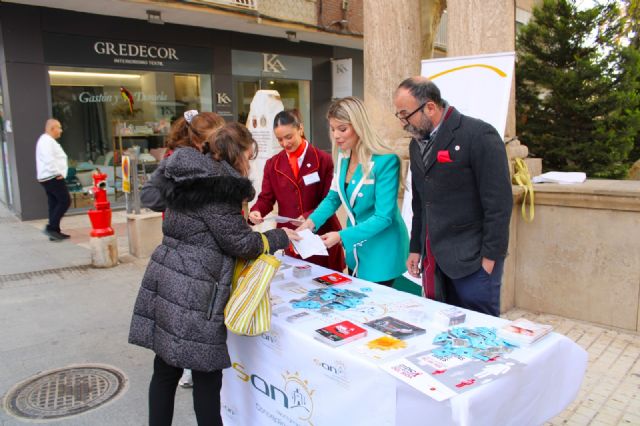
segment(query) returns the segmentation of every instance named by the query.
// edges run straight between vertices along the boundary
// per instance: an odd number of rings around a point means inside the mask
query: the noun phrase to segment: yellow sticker
[[[399,339],[389,336],[385,336],[371,341],[367,343],[368,349],[372,349],[385,350],[383,351],[394,349],[402,349],[407,347],[407,344],[403,341]]]

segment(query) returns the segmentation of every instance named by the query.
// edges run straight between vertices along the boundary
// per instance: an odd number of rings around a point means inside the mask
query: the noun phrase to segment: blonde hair
[[[359,99],[355,97],[346,97],[335,101],[330,106],[327,113],[327,119],[333,119],[345,123],[350,124],[359,138],[359,142],[356,146],[355,151],[363,170],[363,176],[366,179],[370,172],[370,161],[372,155],[381,155],[394,153],[393,149],[379,136],[372,126],[363,102]],[[338,156],[340,151],[335,142],[333,136],[333,132],[330,132],[330,137],[332,141],[332,152],[335,164],[337,164]]]

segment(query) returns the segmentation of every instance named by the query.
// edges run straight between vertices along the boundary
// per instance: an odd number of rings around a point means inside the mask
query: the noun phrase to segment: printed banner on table
[[[486,362],[478,360],[455,356],[444,358],[436,356],[430,350],[413,354],[404,358],[385,363],[380,367],[384,370],[437,401],[443,401],[461,393],[491,382],[520,369],[525,365],[515,359],[499,357],[497,359]]]
[[[344,354],[340,350],[310,339],[303,342],[299,334],[293,334],[275,325],[269,333],[255,337],[245,337],[229,334],[228,343],[233,367],[224,371],[221,399],[224,425],[231,426],[286,425],[361,425],[363,419],[376,419],[376,425],[395,425],[396,392],[393,377],[377,375],[375,366]],[[362,403],[364,395],[376,402],[375,407]]]
[[[587,353],[570,340],[554,333],[532,346],[515,350],[505,357],[492,360],[465,363],[446,355],[432,356],[434,351],[445,348],[447,343],[434,347],[434,341],[443,330],[430,321],[445,305],[354,278],[351,283],[327,287],[312,280],[333,271],[283,255],[281,267],[271,285],[272,330],[256,338],[230,335],[227,342],[233,366],[224,370],[221,400],[224,426],[301,425],[395,425],[452,424],[461,422],[479,426],[501,424],[508,418],[513,424],[543,424],[567,406],[578,391],[587,363]],[[346,319],[368,329],[368,335],[338,348],[314,339],[315,330]],[[503,319],[466,310],[467,330],[450,330],[452,337],[461,338],[462,332],[486,333],[488,329],[498,329],[508,322]],[[403,385],[414,381],[415,376],[424,382],[421,387],[434,387],[442,398],[457,395],[443,404],[427,396],[416,387]],[[412,327],[397,329],[398,321],[388,324],[376,324],[386,317],[392,317],[426,330],[422,335]],[[331,307],[336,301],[322,298],[339,289],[349,290],[339,295],[346,309]],[[395,368],[393,376],[380,367],[386,365]],[[364,324],[376,320],[375,328]],[[522,383],[527,383],[527,392],[522,392]],[[463,342],[451,340],[458,348]]]

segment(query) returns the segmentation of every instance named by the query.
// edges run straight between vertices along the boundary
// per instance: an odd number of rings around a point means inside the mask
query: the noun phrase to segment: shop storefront
[[[46,198],[35,178],[35,144],[48,117],[55,117],[62,123],[64,131],[59,141],[69,158],[70,172],[66,183],[72,194],[72,208],[84,211],[93,203],[86,191],[91,184],[91,172],[97,168],[108,175],[109,199],[116,208],[124,203],[120,165],[123,152],[132,147],[139,155],[140,175],[150,174],[163,156],[165,141],[171,122],[187,110],[216,111],[226,119],[246,123],[250,102],[257,90],[266,88],[279,90],[285,108],[296,108],[301,112],[308,134],[316,145],[326,149],[329,145],[324,114],[331,99],[331,60],[337,50],[333,47],[308,43],[291,43],[283,39],[176,25],[157,26],[144,21],[4,3],[0,11],[0,23],[2,32],[0,109],[3,128],[0,179],[0,200],[26,220],[46,217]],[[354,55],[361,61],[361,52],[353,51]]]
[[[84,208],[91,205],[91,198],[86,196],[86,188],[91,185],[91,175],[96,168],[107,174],[107,190],[111,202],[117,207],[123,203],[121,160],[123,153],[131,147],[138,153],[140,178],[144,179],[153,171],[165,153],[164,143],[171,123],[189,109],[212,110],[212,53],[206,49],[181,46],[62,35],[56,34],[44,34],[44,50],[51,93],[52,115],[61,122],[64,132],[59,141],[69,157],[69,172],[67,184],[72,196],[72,208]]]
[[[312,77],[312,59],[264,52],[252,52],[232,50],[232,68],[234,83],[234,119],[245,124],[249,113],[251,101],[257,90],[264,89],[275,90],[279,92],[285,109],[297,109],[300,113],[308,131],[311,132],[311,116],[310,89]]]

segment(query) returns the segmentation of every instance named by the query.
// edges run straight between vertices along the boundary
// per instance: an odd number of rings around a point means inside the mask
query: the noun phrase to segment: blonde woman
[[[347,228],[337,232],[329,232],[321,236],[328,249],[339,243],[344,246],[349,273],[360,278],[384,285],[391,286],[396,278],[406,271],[405,261],[408,254],[408,233],[397,206],[400,169],[400,160],[376,133],[373,129],[362,101],[353,96],[334,101],[327,112],[336,167],[331,189],[325,198],[299,229],[317,229],[343,205],[347,213]]]

